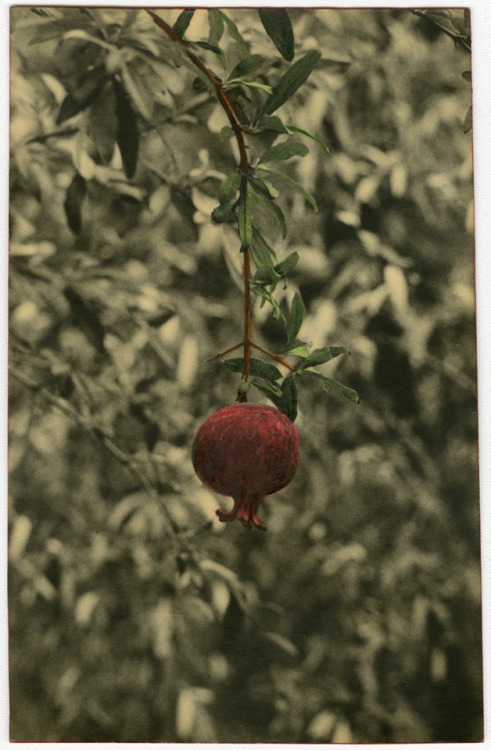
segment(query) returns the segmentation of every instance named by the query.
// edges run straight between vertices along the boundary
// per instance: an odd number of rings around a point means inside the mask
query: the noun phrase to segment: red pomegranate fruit
[[[248,403],[237,403],[215,411],[199,428],[192,446],[192,461],[196,473],[205,486],[220,494],[233,497],[234,507],[229,511],[222,509],[216,511],[221,522],[228,522],[238,519],[248,530],[254,526],[265,531],[266,525],[256,517],[259,506],[264,497],[280,490],[288,485],[294,477],[300,458],[300,445],[298,431],[288,417],[276,408]]]

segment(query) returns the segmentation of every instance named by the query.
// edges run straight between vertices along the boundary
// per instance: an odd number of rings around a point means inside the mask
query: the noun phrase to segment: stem
[[[243,269],[244,281],[244,339],[243,343],[244,349],[244,363],[242,377],[242,382],[246,383],[248,379],[252,349],[252,337],[253,333],[252,312],[252,301],[250,289],[251,265],[250,254],[247,248],[244,252],[244,265]],[[240,396],[239,401],[243,402],[247,401],[247,392],[243,392]]]
[[[150,9],[145,9],[146,13],[151,16],[156,25],[166,33],[168,37],[180,45],[193,63],[208,79],[214,87],[219,101],[228,117],[236,139],[239,152],[241,176],[240,192],[244,199],[247,194],[247,180],[246,176],[249,169],[244,133],[248,131],[240,122],[235,112],[232,102],[216,76],[193,52],[186,41],[182,39],[170,25]],[[249,374],[253,331],[252,314],[252,302],[250,286],[251,270],[251,261],[249,251],[247,247],[243,253],[244,257],[243,273],[244,281],[244,365],[242,375],[242,382],[246,384]],[[247,401],[247,393],[243,392],[240,397],[239,401]]]
[[[282,355],[272,352],[250,340],[250,346],[255,349],[268,356],[293,373],[297,372],[296,368],[283,358]],[[244,341],[242,341],[237,344],[230,347],[224,351],[214,356],[210,361],[218,361],[224,358],[226,355],[231,353],[244,345]]]
[[[286,368],[292,372],[297,372],[296,368],[290,364],[290,363],[283,359],[281,355],[273,353],[257,344],[251,342],[251,346],[261,352],[267,355]]]
[[[417,16],[426,20],[439,28],[457,44],[461,45],[467,52],[471,53],[471,48],[463,36],[454,34],[451,31],[441,24],[433,17],[428,16],[423,12],[419,10],[412,10],[412,13]]]
[[[239,343],[228,348],[224,351],[214,356],[210,361],[219,360],[223,359],[227,354],[231,353],[236,350],[242,346],[243,346],[243,341],[240,341]]]

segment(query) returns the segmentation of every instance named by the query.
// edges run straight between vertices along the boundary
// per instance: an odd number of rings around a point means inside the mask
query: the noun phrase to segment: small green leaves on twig
[[[264,57],[252,54],[234,22],[222,10],[208,11],[209,41],[183,42],[183,36],[193,16],[193,10],[183,11],[172,29],[164,22],[157,23],[172,40],[180,42],[193,63],[208,77],[229,120],[229,126],[221,132],[236,136],[240,159],[236,170],[224,179],[219,190],[219,204],[212,213],[214,223],[236,222],[240,241],[240,250],[244,255],[244,337],[241,343],[216,356],[233,372],[243,374],[238,393],[238,401],[246,401],[249,387],[254,386],[293,421],[297,414],[297,400],[296,375],[310,375],[322,380],[326,391],[336,388],[353,401],[359,400],[356,392],[313,368],[349,351],[345,347],[337,346],[316,349],[310,353],[306,343],[297,338],[305,318],[305,309],[300,293],[295,291],[289,314],[286,318],[287,341],[283,354],[274,354],[253,342],[252,311],[252,292],[261,299],[261,304],[269,303],[277,320],[282,317],[282,310],[272,294],[280,280],[291,274],[300,257],[295,250],[279,261],[275,252],[254,225],[254,210],[257,203],[276,220],[284,239],[287,233],[285,217],[281,208],[275,201],[279,193],[276,182],[282,182],[299,194],[317,211],[316,199],[299,183],[287,175],[271,170],[269,166],[298,156],[305,157],[309,152],[308,146],[287,136],[295,135],[312,140],[328,152],[326,145],[315,135],[295,125],[287,126],[273,113],[288,100],[308,78],[320,58],[318,50],[312,50],[288,68],[273,88],[263,79],[249,81],[249,75],[264,64]],[[259,15],[266,32],[284,58],[290,61],[294,56],[293,29],[286,9],[260,9]],[[254,124],[245,126],[235,110],[234,99],[229,97],[227,89],[250,87],[265,91],[268,95]],[[271,145],[258,157],[254,168],[249,162],[244,133],[260,133],[265,131],[284,136],[281,142]],[[191,51],[191,47],[205,49],[218,55],[227,73],[224,83]],[[225,51],[217,47],[226,27],[235,44],[242,59],[230,70]],[[148,119],[137,94],[123,77],[123,86],[117,96],[124,94],[133,119],[136,112]],[[127,176],[134,167],[131,160],[131,150],[125,155],[122,149],[120,145]],[[261,352],[273,360],[274,364],[251,357],[252,349]],[[284,358],[289,355],[299,357],[300,363],[296,368]],[[242,346],[245,356],[223,358]],[[277,364],[291,372],[280,382],[283,376]],[[252,276],[251,259],[257,271]]]

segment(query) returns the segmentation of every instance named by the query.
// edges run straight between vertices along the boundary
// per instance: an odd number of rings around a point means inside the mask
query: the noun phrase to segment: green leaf
[[[207,42],[197,41],[199,42],[192,42],[189,46],[198,47],[210,51],[219,56],[222,56],[223,52],[220,48]]]
[[[280,53],[287,61],[291,61],[294,56],[294,37],[292,25],[287,10],[283,8],[277,9],[258,9],[260,19],[266,32],[273,42]]]
[[[220,205],[212,211],[211,217],[213,222],[218,224],[231,222],[235,217],[235,213],[233,204],[231,202],[227,202]]]
[[[284,175],[273,170],[269,170],[261,167],[257,167],[260,171],[273,176],[283,182],[304,198],[312,207],[317,214],[318,212],[318,206],[314,197],[299,183],[286,175]]]
[[[306,130],[302,128],[295,126],[286,126],[286,131],[290,134],[296,134],[301,135],[315,142],[319,145],[325,150],[326,154],[330,153],[328,148],[324,141],[318,137]]]
[[[263,379],[253,377],[250,382],[272,401],[277,407],[279,399],[281,401],[282,393],[279,387],[276,383]]]
[[[264,59],[261,55],[257,54],[249,55],[243,59],[235,66],[230,74],[229,79],[240,79],[247,75],[261,65]]]
[[[261,132],[270,130],[275,132],[284,133],[288,133],[286,126],[282,122],[277,116],[262,115],[259,121],[257,128],[257,132]]]
[[[248,173],[247,178],[253,187],[261,194],[267,199],[272,197],[267,185],[265,181],[261,177],[256,174],[253,175]]]
[[[283,278],[289,274],[294,269],[298,262],[299,258],[298,252],[294,251],[287,256],[283,261],[274,266],[274,269],[279,276]]]
[[[253,228],[253,237],[250,249],[251,255],[257,269],[264,267],[272,268],[277,259],[275,252],[264,239],[257,229]]]
[[[193,17],[195,10],[186,9],[181,12],[173,27],[173,28],[180,38],[183,38],[184,34],[186,31]]]
[[[219,136],[220,143],[223,145],[227,143],[234,135],[234,131],[231,127],[226,125],[221,128]]]
[[[308,367],[319,365],[327,362],[338,356],[339,356],[350,352],[345,347],[341,346],[335,346],[331,347],[326,347],[315,349],[299,367],[298,371],[302,370]]]
[[[271,293],[259,284],[255,282],[251,282],[251,287],[252,291],[259,295],[264,301],[269,303],[273,309],[274,318],[279,319],[281,316],[281,311],[280,307],[278,303],[271,294]]]
[[[280,379],[282,376],[278,368],[272,364],[256,358],[250,358],[249,372],[251,376],[265,379],[268,381],[274,381]],[[232,372],[243,372],[244,358],[230,358],[222,361]]]
[[[216,46],[220,40],[223,34],[224,28],[224,22],[222,17],[218,11],[214,9],[210,9],[212,10],[208,10],[208,19],[210,31],[208,40],[211,45]]]
[[[305,319],[305,315],[306,313],[304,304],[300,293],[296,291],[293,298],[289,318],[288,317],[287,330],[288,342],[293,342],[296,338]],[[290,353],[296,353],[291,350]]]
[[[269,195],[274,199],[279,195],[279,191],[267,178],[261,180],[262,183],[266,189]]]
[[[278,406],[281,411],[286,414],[291,421],[294,422],[297,416],[297,389],[294,375],[287,376],[281,385],[282,397]]]
[[[273,267],[277,259],[274,250],[271,249],[268,244],[261,236],[258,231],[254,229],[252,233],[252,241],[249,249],[253,260],[257,270],[262,272],[266,269],[270,269],[278,280],[280,278]]]
[[[239,187],[241,178],[241,174],[238,170],[227,176],[227,178],[223,182],[220,188],[220,192],[219,194],[221,203],[225,203],[229,201],[233,198]]]
[[[229,32],[231,36],[236,44],[241,57],[244,57],[248,56],[249,52],[248,48],[235,23],[222,11],[218,10],[224,21],[227,26]]]
[[[277,273],[271,265],[266,265],[264,266],[259,266],[258,269],[253,278],[255,282],[256,281],[267,285],[271,284],[276,283],[280,280],[281,276]]]
[[[241,202],[239,208],[238,225],[239,235],[241,242],[241,252],[243,252],[249,248],[252,238],[252,208],[250,196],[247,194],[241,198]]]
[[[272,146],[262,155],[259,161],[259,165],[266,163],[282,161],[290,158],[294,156],[304,156],[309,153],[309,149],[302,143],[295,141],[287,141]]]
[[[280,79],[274,88],[273,93],[266,101],[262,110],[262,114],[270,114],[284,104],[291,95],[307,80],[316,64],[321,59],[321,53],[317,50],[311,50],[307,54],[292,65]]]
[[[303,342],[296,339],[286,348],[285,353],[290,355],[297,356],[304,358],[308,357],[308,350],[307,345]]]
[[[283,239],[287,234],[286,222],[282,211],[278,205],[273,202],[267,190],[263,190],[255,180],[251,185],[251,191],[252,197],[270,213],[275,219],[280,227]]]
[[[243,80],[241,79],[233,79],[228,81],[224,86],[225,88],[232,87],[240,86],[244,86],[252,88],[256,88],[264,91],[269,94],[272,93],[272,89],[269,85],[257,82]]]
[[[317,371],[308,369],[300,372],[299,368],[299,374],[309,374],[322,380],[324,384],[324,391],[329,392],[334,388],[338,389],[349,399],[359,404],[359,397],[357,392],[353,389],[347,387],[338,381],[328,377]]]
[[[281,386],[281,390],[276,383],[257,378],[252,378],[251,383],[270,399],[275,406],[286,415],[292,422],[296,419],[297,413],[297,392],[295,380],[293,375],[286,377]]]

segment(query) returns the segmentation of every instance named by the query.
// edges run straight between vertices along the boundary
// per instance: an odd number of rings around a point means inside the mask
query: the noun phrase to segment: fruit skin
[[[266,525],[257,518],[258,507],[263,498],[287,486],[294,477],[300,458],[300,443],[297,429],[287,416],[274,407],[245,403],[237,403],[215,411],[199,428],[192,446],[192,460],[195,471],[205,486],[223,495],[233,496],[234,504],[232,511],[216,510],[220,521],[226,522],[238,519],[247,528],[256,527],[265,531]]]

